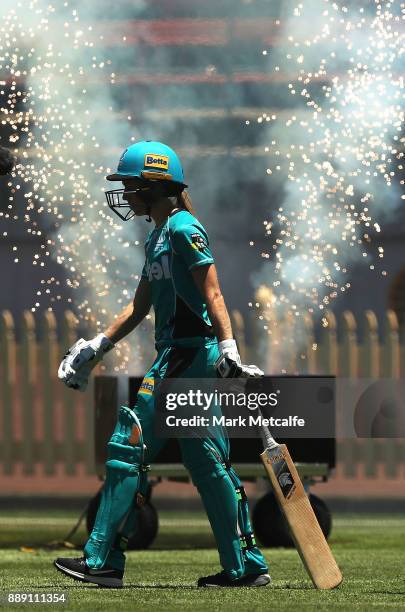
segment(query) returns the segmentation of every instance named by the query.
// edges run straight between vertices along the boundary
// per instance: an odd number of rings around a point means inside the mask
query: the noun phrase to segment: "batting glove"
[[[232,378],[236,377],[245,378],[260,377],[264,375],[264,372],[254,365],[243,365],[238,352],[235,340],[231,339],[219,342],[218,345],[220,355],[214,364],[218,375],[223,378]]]
[[[69,380],[64,381],[66,386],[70,388],[84,392],[86,389],[88,385],[89,375],[85,375],[80,373],[73,374]]]
[[[82,391],[86,389],[89,375],[94,368],[102,359],[105,353],[112,349],[115,345],[103,334],[99,334],[94,339],[87,341],[82,338],[77,341],[66,353],[58,369],[58,377],[69,387]]]

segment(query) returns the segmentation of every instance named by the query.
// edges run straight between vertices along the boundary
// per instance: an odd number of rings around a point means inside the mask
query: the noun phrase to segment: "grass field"
[[[218,559],[209,526],[203,514],[160,512],[160,532],[152,550],[128,553],[125,588],[120,590],[108,590],[72,581],[55,571],[51,561],[57,556],[80,556],[80,547],[85,538],[84,529],[79,530],[73,541],[79,548],[72,550],[58,548],[54,550],[45,548],[45,543],[63,538],[75,522],[76,513],[54,511],[46,514],[39,512],[0,512],[0,570],[2,591],[25,591],[40,592],[63,591],[68,594],[69,604],[60,609],[78,610],[174,610],[178,612],[186,610],[256,610],[284,609],[297,610],[366,610],[405,609],[405,517],[386,515],[335,515],[331,545],[344,575],[344,583],[334,591],[320,592],[313,589],[295,550],[279,549],[264,549],[273,581],[269,587],[258,589],[240,588],[236,589],[206,590],[196,589],[195,584],[197,577],[219,570]],[[58,609],[58,606],[35,605],[36,609]],[[27,610],[27,606],[6,608]]]

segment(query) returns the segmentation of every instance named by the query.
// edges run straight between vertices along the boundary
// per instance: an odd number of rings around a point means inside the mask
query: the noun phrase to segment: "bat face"
[[[275,496],[289,526],[294,542],[309,575],[316,587],[320,589],[330,589],[339,585],[342,580],[342,576],[318,522],[293,462],[285,445],[279,445],[275,448],[266,450],[260,455],[272,485]]]

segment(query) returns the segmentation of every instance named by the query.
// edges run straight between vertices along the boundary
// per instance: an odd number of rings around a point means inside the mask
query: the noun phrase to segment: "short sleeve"
[[[215,262],[209,247],[208,237],[203,227],[199,225],[191,224],[189,225],[183,225],[175,229],[172,235],[172,245],[175,253],[181,256],[185,262],[188,269],[190,270],[198,266],[211,264]]]
[[[148,247],[153,231],[150,231],[147,237],[144,245],[145,257],[145,262],[143,268],[142,267],[141,278],[143,278],[148,279],[147,264],[147,253]]]

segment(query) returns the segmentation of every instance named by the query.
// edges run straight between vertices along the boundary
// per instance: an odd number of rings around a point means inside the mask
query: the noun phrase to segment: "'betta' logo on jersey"
[[[144,167],[147,168],[152,168],[160,170],[168,170],[169,166],[169,157],[164,155],[145,154]]]
[[[153,280],[169,279],[171,276],[168,255],[163,255],[160,262],[156,261],[151,263],[148,262],[146,265],[146,274],[147,272],[149,283]]]

